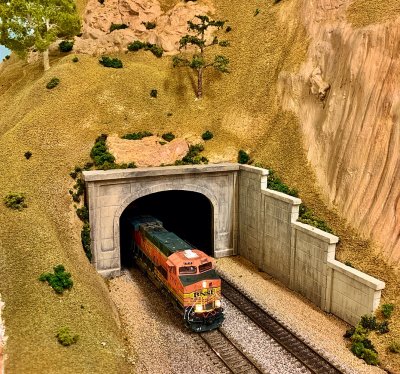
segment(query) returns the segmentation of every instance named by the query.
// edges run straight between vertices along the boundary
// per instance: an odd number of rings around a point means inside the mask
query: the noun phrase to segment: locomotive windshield
[[[197,272],[197,267],[195,266],[184,266],[179,268],[179,273],[182,274],[196,274]]]
[[[208,262],[199,266],[199,272],[201,273],[205,271],[210,270],[212,267],[212,263],[210,262]]]

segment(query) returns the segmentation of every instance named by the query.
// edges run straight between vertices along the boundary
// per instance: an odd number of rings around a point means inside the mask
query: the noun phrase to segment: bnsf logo
[[[210,290],[206,290],[201,292],[194,292],[194,297],[198,297],[203,296],[211,295],[215,292],[214,291],[213,289],[208,289]]]

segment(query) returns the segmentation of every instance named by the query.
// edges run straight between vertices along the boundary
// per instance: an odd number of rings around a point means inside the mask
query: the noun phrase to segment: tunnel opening
[[[211,256],[214,254],[214,247],[213,206],[209,199],[200,193],[188,191],[178,191],[174,190],[154,193],[140,198],[134,201],[125,209],[120,218],[120,233],[121,265],[124,267],[131,267],[134,265],[131,247],[132,239],[132,234],[131,230],[127,224],[127,219],[131,219],[138,216],[145,215],[153,216],[161,221],[166,230],[173,232],[181,238],[189,243],[195,248],[199,249]]]

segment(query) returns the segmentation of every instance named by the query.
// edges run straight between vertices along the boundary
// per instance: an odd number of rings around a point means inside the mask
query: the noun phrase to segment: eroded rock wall
[[[318,180],[329,200],[351,224],[367,237],[371,237],[382,246],[382,251],[393,263],[400,264],[400,49],[400,16],[391,22],[355,29],[346,21],[346,10],[351,0],[304,0],[301,15],[310,37],[310,43],[307,60],[296,74],[282,72],[280,76],[280,92],[284,108],[295,112],[300,118],[304,134],[308,158],[316,171]]]

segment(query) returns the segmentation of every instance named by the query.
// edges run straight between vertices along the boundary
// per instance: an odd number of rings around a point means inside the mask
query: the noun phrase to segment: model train
[[[222,324],[224,317],[221,305],[221,280],[214,269],[215,265],[213,258],[196,249],[173,233],[166,230],[160,220],[150,216],[141,216],[129,220],[130,234],[130,244],[136,263],[148,274],[155,284],[167,292],[173,303],[183,315],[185,323],[192,331],[199,332],[209,331],[218,327]]]

